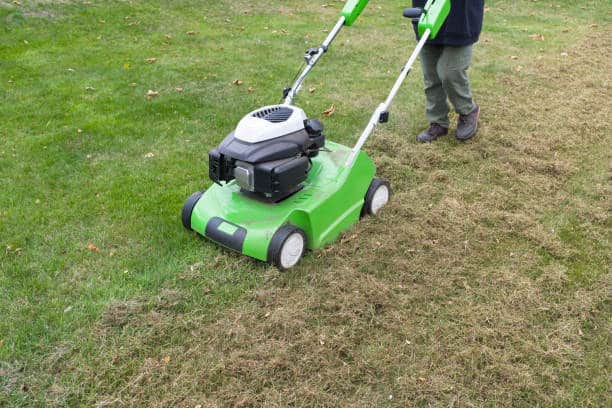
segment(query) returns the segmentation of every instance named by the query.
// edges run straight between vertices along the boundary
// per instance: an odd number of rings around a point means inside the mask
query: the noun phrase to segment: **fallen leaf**
[[[325,116],[329,117],[333,115],[336,111],[335,105],[333,103],[330,108],[321,113]]]
[[[519,57],[514,55],[513,55],[509,57],[511,58],[509,59],[514,60],[518,60]]]
[[[543,40],[545,39],[544,36],[542,34],[534,33],[536,34],[529,35],[529,37],[535,40],[545,41]]]
[[[179,92],[183,92],[184,90],[185,89],[181,87],[177,87],[176,86],[175,91]]]
[[[170,357],[168,356],[164,356],[162,359],[162,363],[164,364],[168,364],[170,361]]]
[[[247,90],[250,94],[251,93],[254,91],[254,88],[251,86],[249,86]]]
[[[317,90],[316,89],[315,87],[311,87],[308,89],[309,93],[313,93]]]
[[[8,245],[6,248],[6,252],[9,253],[9,252],[15,254],[19,254],[22,250],[22,248],[16,247],[12,245]]]
[[[159,92],[151,90],[149,90],[146,95],[146,96],[148,99],[152,99],[157,97],[159,96]]]
[[[157,60],[157,58],[151,57],[153,58],[148,58],[147,57],[146,62],[150,64],[154,64]]]
[[[235,80],[232,83],[233,85],[240,86],[244,83],[243,82],[242,80],[237,80],[239,79]]]
[[[192,36],[196,34],[196,32],[194,31],[189,31],[185,34]]]
[[[87,245],[87,249],[92,252],[99,252],[99,248],[94,245],[95,244],[90,243]]]
[[[203,289],[203,293],[206,294],[207,294],[211,293],[211,289],[207,287],[204,287]]]

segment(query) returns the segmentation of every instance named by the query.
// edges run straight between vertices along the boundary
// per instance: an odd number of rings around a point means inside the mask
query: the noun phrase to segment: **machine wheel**
[[[366,194],[363,208],[362,215],[376,215],[382,207],[384,207],[389,201],[391,195],[391,191],[389,183],[379,178],[374,178],[371,183]]]
[[[297,264],[305,252],[307,244],[305,233],[299,228],[292,225],[284,225],[278,229],[273,236],[268,249],[268,262],[283,270],[289,269]]]
[[[193,209],[203,194],[203,191],[198,191],[189,196],[182,208],[181,215],[183,226],[187,229],[191,231],[192,230],[191,223],[191,217]]]

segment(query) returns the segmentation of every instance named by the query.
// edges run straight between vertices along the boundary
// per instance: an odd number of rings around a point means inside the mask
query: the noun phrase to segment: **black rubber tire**
[[[203,194],[203,191],[198,191],[189,196],[182,208],[181,215],[183,226],[188,230],[192,231],[191,222],[191,218],[193,209]]]
[[[374,178],[371,183],[366,194],[364,201],[364,205],[363,205],[361,214],[362,216],[369,215],[375,215],[372,209],[372,205],[374,196],[377,190],[382,186],[386,186],[388,190],[389,194],[389,200],[393,192],[392,191],[390,185],[387,181],[379,178]]]
[[[307,245],[307,237],[303,230],[293,225],[288,224],[281,227],[276,231],[271,240],[268,249],[267,257],[268,259],[268,263],[273,264],[281,270],[286,270],[288,269],[281,264],[281,253],[284,245],[290,236],[297,232],[303,237],[304,245],[302,252],[299,257],[300,260],[305,252]]]

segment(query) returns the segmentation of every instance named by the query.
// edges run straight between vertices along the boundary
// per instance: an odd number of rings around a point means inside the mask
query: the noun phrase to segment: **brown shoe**
[[[418,142],[425,143],[433,142],[438,138],[447,134],[448,132],[448,128],[436,123],[431,123],[429,128],[417,135],[416,139]]]
[[[478,123],[480,112],[480,108],[477,104],[475,109],[472,113],[465,115],[460,115],[458,121],[457,125],[456,138],[461,141],[465,141],[470,139],[477,133],[478,127]]]

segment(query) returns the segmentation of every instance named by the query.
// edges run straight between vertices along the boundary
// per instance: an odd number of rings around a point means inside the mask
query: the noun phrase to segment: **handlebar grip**
[[[428,28],[430,31],[430,40],[435,38],[445,22],[451,10],[451,0],[428,0],[418,21],[418,33],[419,37],[422,37]],[[406,15],[406,11],[411,9],[407,9],[403,14]]]
[[[341,14],[345,19],[344,25],[351,26],[356,20],[362,12],[370,0],[348,0],[345,5],[341,13]]]
[[[419,19],[423,13],[423,9],[416,7],[414,8],[408,8],[404,9],[403,14],[404,17],[413,19]]]

